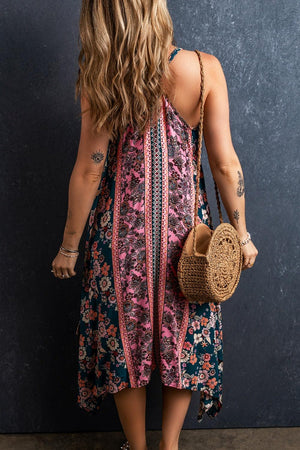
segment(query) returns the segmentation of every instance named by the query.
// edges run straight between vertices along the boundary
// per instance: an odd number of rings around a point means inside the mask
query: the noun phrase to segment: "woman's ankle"
[[[130,450],[148,450],[147,444],[146,443],[142,444],[133,445],[133,444],[130,445],[128,441],[128,439],[126,442],[127,444],[128,445],[123,448]]]
[[[178,442],[174,443],[169,443],[165,442],[161,439],[159,443],[159,450],[178,450]]]

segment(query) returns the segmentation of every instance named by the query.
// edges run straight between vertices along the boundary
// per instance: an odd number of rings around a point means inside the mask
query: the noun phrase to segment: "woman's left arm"
[[[107,154],[108,146],[110,137],[106,130],[104,130],[97,134],[92,131],[92,120],[90,115],[88,99],[81,95],[81,109],[82,113],[81,128],[81,132],[77,158],[70,177],[68,195],[68,206],[67,217],[63,235],[62,247],[77,250],[100,182]],[[59,252],[52,263],[54,275],[59,277],[63,274],[63,278],[67,278],[76,274],[74,268],[77,258],[68,257]]]

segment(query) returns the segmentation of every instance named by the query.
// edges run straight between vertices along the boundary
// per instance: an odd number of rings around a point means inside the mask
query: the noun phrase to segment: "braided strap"
[[[200,67],[201,79],[200,90],[201,88],[200,97],[200,116],[199,129],[198,146],[197,169],[196,187],[195,194],[194,219],[193,249],[195,246],[195,232],[197,223],[196,220],[198,213],[198,202],[200,186],[200,178],[201,156],[202,145],[203,133],[204,107],[204,100],[203,102],[204,96],[205,87],[204,80],[204,72],[201,54],[199,50],[195,50],[196,53],[199,59]],[[223,223],[223,219],[221,209],[221,205],[218,192],[218,188],[215,179],[214,184],[216,197],[220,223]]]

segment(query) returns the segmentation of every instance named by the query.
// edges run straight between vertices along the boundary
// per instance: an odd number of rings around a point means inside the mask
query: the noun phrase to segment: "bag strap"
[[[202,60],[201,55],[199,50],[195,50],[198,56],[200,65],[201,77],[201,82],[200,105],[200,120],[199,125],[198,148],[197,168],[196,189],[195,198],[194,221],[194,232],[193,249],[195,249],[195,240],[196,218],[198,214],[198,202],[200,186],[200,174],[201,158],[201,154],[203,131],[204,107],[204,101],[203,103],[204,93],[204,72]],[[218,188],[215,180],[213,177],[218,210],[220,223],[223,223],[223,219],[221,210],[221,206],[218,192]]]

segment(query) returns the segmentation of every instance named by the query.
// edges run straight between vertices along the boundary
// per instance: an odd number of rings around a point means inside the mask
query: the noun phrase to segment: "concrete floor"
[[[300,450],[300,427],[289,427],[287,428],[256,428],[242,429],[238,428],[230,429],[216,429],[182,430],[180,437],[179,450],[199,450],[203,449],[216,450],[228,449],[233,450]],[[125,439],[122,432],[90,432],[86,433],[46,433],[24,434],[4,434],[0,435],[0,450],[91,450],[118,450]],[[158,444],[160,437],[160,431],[147,431],[148,450],[158,450]]]

